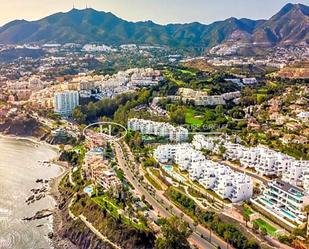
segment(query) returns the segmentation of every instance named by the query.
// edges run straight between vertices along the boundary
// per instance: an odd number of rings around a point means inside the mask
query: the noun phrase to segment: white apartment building
[[[309,191],[309,161],[297,160],[292,160],[291,163],[290,167],[282,174],[282,180],[288,182],[293,185],[296,186],[302,186],[308,193]]]
[[[154,156],[159,163],[166,163],[173,160],[176,154],[177,149],[178,150],[183,150],[181,149],[187,150],[192,148],[192,145],[188,143],[181,143],[183,144],[179,144],[171,145],[172,144],[163,145],[159,146],[154,152]]]
[[[292,158],[288,156],[270,149],[263,147],[259,146],[254,148],[250,148],[247,150],[243,151],[242,157],[240,158],[240,162],[242,166],[252,168],[256,170],[258,174],[263,175],[274,175],[281,176],[287,169],[291,165]]]
[[[257,173],[261,175],[282,177],[282,180],[290,183],[295,186],[302,186],[309,194],[309,161],[303,160],[297,160],[285,154],[275,151],[263,146],[259,146],[250,148],[224,140],[220,137],[207,137],[203,135],[195,135],[192,143],[197,150],[206,149],[216,153],[218,152],[218,147],[223,145],[226,150],[224,156],[228,160],[235,161],[239,161],[241,166],[255,169]]]
[[[192,143],[195,149],[196,148],[198,150],[207,149],[205,150],[214,151],[218,151],[220,145],[224,144],[224,140],[222,138],[218,137],[207,137],[207,139],[204,135],[200,135],[198,134],[193,137]]]
[[[70,116],[72,113],[73,109],[79,105],[79,93],[76,91],[65,91],[63,92],[55,93],[54,100],[54,111],[62,116]]]
[[[180,148],[182,149],[177,149],[175,154],[174,159],[175,163],[179,165],[180,170],[184,171],[186,170],[187,171],[193,166],[191,165],[197,164],[205,160],[205,158],[201,152],[193,149],[192,147],[191,149],[185,148]]]
[[[167,123],[150,121],[151,120],[135,119],[136,118],[128,120],[128,129],[130,129],[134,131],[138,131],[145,135],[152,135],[164,137],[168,138],[170,141],[175,142],[183,142],[187,140],[188,138],[188,130],[182,127],[175,127]]]
[[[192,144],[180,144],[176,145],[163,145],[158,147],[154,152],[154,157],[158,162],[163,163],[171,162],[172,161],[178,165],[180,170],[188,171],[190,179],[197,181],[207,189],[211,189],[224,199],[228,199],[234,202],[239,202],[251,198],[253,193],[253,186],[251,178],[249,176],[235,172],[228,167],[206,159],[204,155],[200,151],[193,149]]]
[[[277,219],[293,228],[295,227],[294,223],[301,224],[306,221],[306,215],[304,212],[304,207],[309,205],[309,196],[301,189],[281,180],[276,180],[269,183],[262,195],[252,201],[253,203],[267,212],[275,216]]]

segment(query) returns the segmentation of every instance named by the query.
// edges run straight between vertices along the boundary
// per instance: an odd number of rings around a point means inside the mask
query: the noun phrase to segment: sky
[[[309,6],[309,0],[214,0],[0,0],[0,25],[16,19],[36,20],[51,14],[58,12],[65,12],[71,10],[74,2],[75,7],[81,9],[87,6],[99,10],[110,12],[126,20],[133,21],[140,21],[151,20],[159,24],[174,23],[178,23],[199,22],[208,24],[214,21],[222,20],[231,17],[257,19],[265,19],[270,17],[277,12],[287,3],[301,3]]]

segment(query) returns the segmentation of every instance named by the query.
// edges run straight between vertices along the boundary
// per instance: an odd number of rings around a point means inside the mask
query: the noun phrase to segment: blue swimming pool
[[[84,191],[85,193],[90,194],[93,192],[93,187],[94,186],[90,185],[86,187],[85,186]]]
[[[170,171],[168,172],[173,171],[173,166],[171,165],[166,165],[168,166],[164,166],[164,170],[166,171]]]
[[[281,209],[281,213],[286,216],[290,219],[294,220],[296,217],[296,216],[289,212],[285,210]]]

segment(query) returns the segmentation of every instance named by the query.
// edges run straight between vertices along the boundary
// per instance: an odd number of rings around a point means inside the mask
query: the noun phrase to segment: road
[[[210,237],[210,233],[207,229],[200,225],[198,225],[195,229],[194,225],[194,221],[190,217],[185,214],[165,197],[163,194],[163,192],[157,191],[152,196],[138,180],[127,166],[125,161],[123,152],[121,146],[115,142],[113,143],[118,161],[119,166],[121,167],[130,183],[135,187],[135,191],[140,195],[144,195],[146,200],[148,201],[159,214],[161,216],[166,218],[171,216],[173,214],[181,218],[188,223],[194,232],[193,233],[190,238],[191,242],[200,248],[206,248],[204,249],[212,248],[216,248],[218,245],[222,248],[227,248],[227,243],[220,238],[213,234],[212,235],[212,243],[205,239]],[[230,245],[229,248],[233,248]],[[203,237],[202,239],[201,234]]]

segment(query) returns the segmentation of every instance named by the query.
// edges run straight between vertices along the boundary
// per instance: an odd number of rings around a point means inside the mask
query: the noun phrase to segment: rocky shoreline
[[[50,188],[49,193],[54,199],[56,203],[56,205],[53,211],[53,220],[52,225],[53,229],[53,233],[51,237],[51,241],[54,248],[55,249],[80,249],[74,245],[69,239],[66,239],[62,237],[63,220],[63,215],[60,209],[59,210],[60,199],[61,201],[60,193],[58,189],[58,187],[62,179],[67,173],[69,169],[68,168],[68,167],[63,165],[63,164],[59,162],[57,163],[63,170],[63,172],[58,176],[54,178],[50,181]]]
[[[29,221],[42,219],[47,217],[52,216],[52,232],[48,233],[47,237],[48,236],[54,249],[80,249],[68,240],[63,238],[60,233],[62,228],[63,218],[61,212],[58,207],[60,198],[60,194],[58,190],[59,183],[63,177],[69,170],[67,164],[54,159],[55,160],[41,162],[42,166],[49,166],[54,164],[61,168],[62,172],[57,176],[52,178],[51,180],[37,179],[36,183],[44,183],[47,185],[44,185],[40,188],[31,189],[32,194],[25,202],[29,205],[34,202],[48,195],[53,198],[56,204],[52,210],[48,209],[39,211],[31,217],[26,217],[22,219],[25,221]],[[5,138],[20,140],[24,140],[29,141],[37,145],[43,144],[49,146],[55,150],[59,151],[59,147],[57,145],[53,145],[43,140],[43,141],[36,137],[18,136],[10,134],[6,134],[0,133],[0,137]]]

